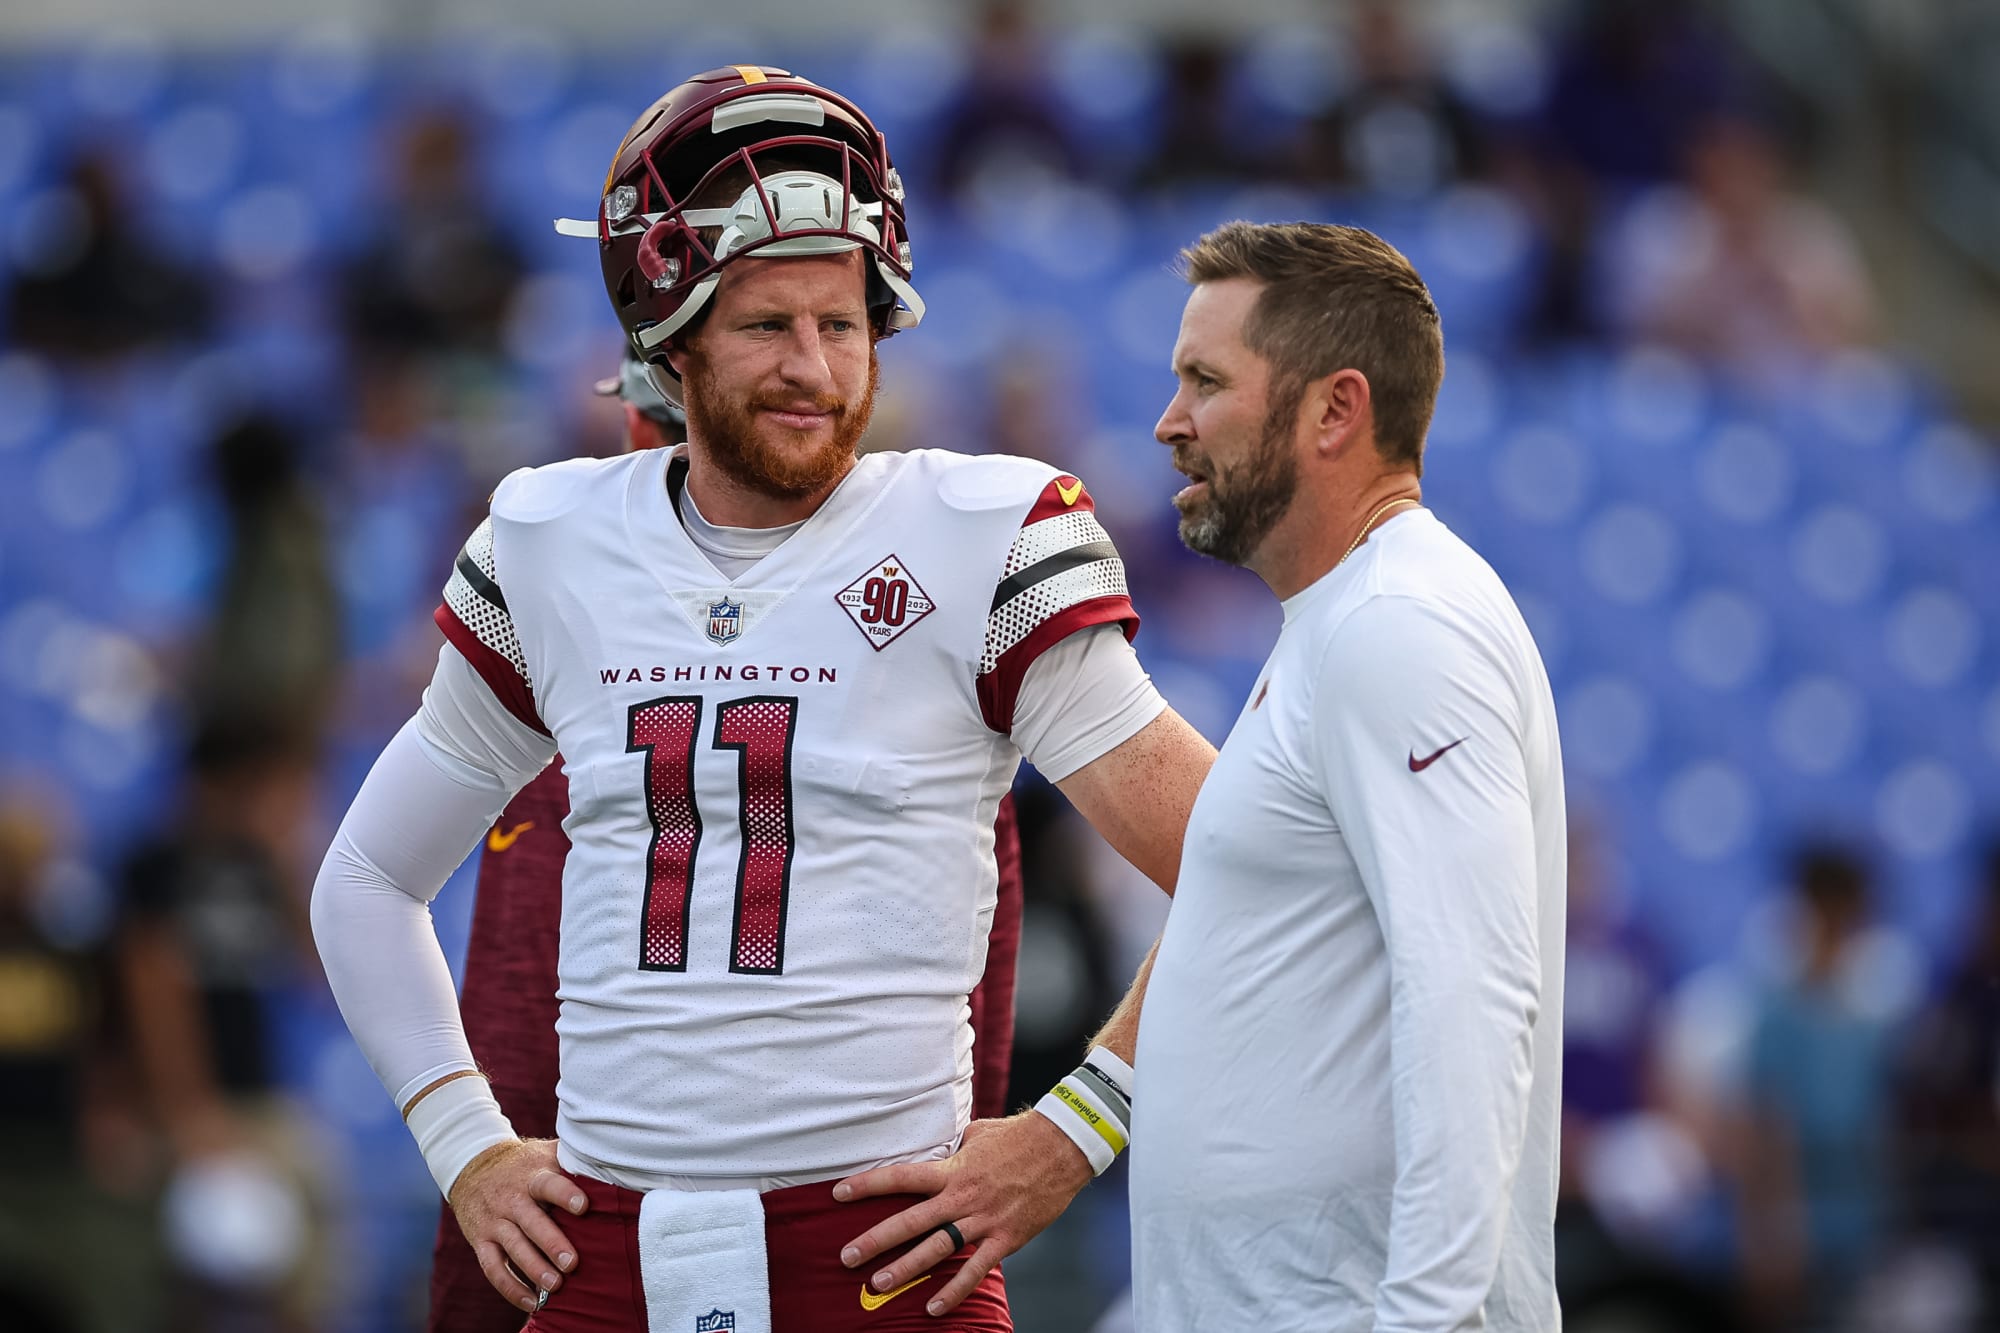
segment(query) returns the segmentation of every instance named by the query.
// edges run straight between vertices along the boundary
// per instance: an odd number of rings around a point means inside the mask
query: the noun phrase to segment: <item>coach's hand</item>
[[[549,1205],[577,1216],[589,1207],[583,1191],[558,1168],[555,1140],[520,1140],[494,1145],[470,1161],[454,1182],[448,1201],[490,1284],[513,1304],[533,1313],[576,1264],[574,1248],[543,1207]],[[539,1286],[539,1291],[520,1280],[524,1276]]]
[[[1044,1229],[1093,1177],[1089,1161],[1061,1130],[1032,1109],[1007,1119],[974,1121],[967,1129],[958,1153],[941,1161],[890,1165],[851,1176],[834,1185],[834,1198],[844,1202],[885,1195],[914,1194],[929,1196],[869,1230],[842,1249],[842,1263],[853,1269],[917,1237],[928,1237],[870,1277],[869,1286],[877,1292],[892,1291],[925,1273],[958,1249],[941,1228],[952,1223],[976,1251],[927,1305],[930,1315],[943,1315],[958,1306],[996,1265]]]

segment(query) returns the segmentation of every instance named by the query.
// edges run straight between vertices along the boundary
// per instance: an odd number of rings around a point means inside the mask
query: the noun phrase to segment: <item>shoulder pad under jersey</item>
[[[576,458],[516,471],[503,478],[494,491],[491,504],[492,517],[503,522],[533,523],[551,520],[572,511],[606,486],[623,486],[626,473],[640,454],[627,454],[612,458]]]
[[[949,506],[964,511],[980,511],[1028,506],[1056,478],[1069,475],[1039,460],[1009,455],[962,455],[939,450],[917,452],[933,456],[923,461],[936,469],[939,495]]]

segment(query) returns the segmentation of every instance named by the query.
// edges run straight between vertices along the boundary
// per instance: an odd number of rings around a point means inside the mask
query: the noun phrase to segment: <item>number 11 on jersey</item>
[[[730,971],[751,974],[782,973],[785,923],[794,840],[791,758],[798,700],[794,697],[754,696],[729,701],[718,706],[712,748],[738,752],[739,826],[742,837],[732,933]],[[693,787],[694,756],[704,702],[700,696],[671,696],[633,705],[628,712],[628,752],[644,752],[646,806],[652,830],[643,903],[639,967],[643,970],[686,971],[691,886],[703,827]]]

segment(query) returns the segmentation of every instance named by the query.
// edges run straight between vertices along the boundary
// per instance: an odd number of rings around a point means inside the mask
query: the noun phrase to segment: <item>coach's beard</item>
[[[1296,493],[1298,470],[1290,436],[1302,396],[1281,394],[1268,408],[1258,440],[1247,459],[1227,472],[1216,471],[1212,460],[1188,454],[1179,459],[1193,462],[1206,479],[1203,494],[1178,504],[1181,514],[1178,534],[1189,549],[1233,565],[1245,566],[1290,507]]]
[[[831,414],[834,428],[823,444],[801,450],[797,445],[814,433],[777,427],[764,413],[795,408],[799,399],[758,395],[747,401],[729,399],[716,390],[704,359],[697,354],[689,357],[682,385],[690,435],[701,442],[710,461],[735,484],[776,499],[802,499],[826,491],[854,465],[859,443],[871,419],[879,380],[879,364],[871,348],[868,384],[857,404],[828,393],[814,396],[812,410]],[[783,443],[768,437],[774,429],[791,440]]]

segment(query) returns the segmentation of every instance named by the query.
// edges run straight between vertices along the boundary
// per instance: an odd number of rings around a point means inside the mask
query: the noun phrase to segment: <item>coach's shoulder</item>
[[[1374,592],[1358,599],[1341,614],[1327,618],[1319,628],[1319,656],[1330,672],[1379,674],[1393,680],[1399,673],[1431,669],[1452,660],[1476,646],[1461,617],[1445,602],[1426,593]]]
[[[504,523],[536,523],[549,521],[584,507],[609,487],[623,487],[628,472],[644,456],[636,453],[610,458],[578,458],[517,470],[502,479],[493,494],[490,506],[494,520]]]

